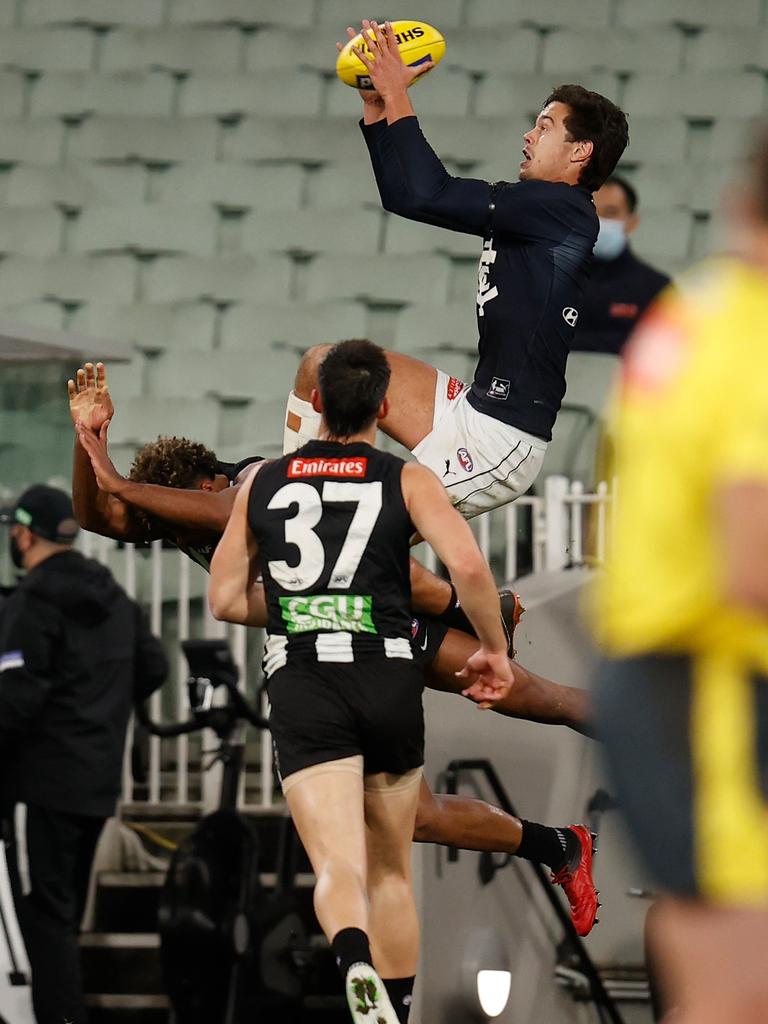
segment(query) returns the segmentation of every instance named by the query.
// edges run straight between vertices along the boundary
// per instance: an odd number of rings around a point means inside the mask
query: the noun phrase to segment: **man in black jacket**
[[[165,679],[169,666],[161,644],[147,629],[138,606],[124,593],[107,569],[72,549],[78,529],[69,497],[62,491],[40,485],[29,488],[1,518],[10,524],[11,558],[27,574],[5,604],[0,629],[0,804],[15,902],[32,969],[32,993],[37,1024],[83,1024],[86,1020],[77,937],[96,845],[105,820],[113,814],[120,793],[122,760],[127,725],[134,702],[145,700]]]

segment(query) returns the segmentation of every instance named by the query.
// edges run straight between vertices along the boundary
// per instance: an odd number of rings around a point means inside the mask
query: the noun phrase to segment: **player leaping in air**
[[[362,129],[384,209],[413,220],[482,237],[477,296],[479,358],[471,386],[403,353],[388,352],[391,371],[388,414],[378,425],[442,478],[455,505],[466,518],[512,501],[529,488],[537,476],[565,389],[565,367],[599,223],[591,195],[613,171],[628,142],[627,118],[611,101],[578,85],[560,85],[546,99],[533,127],[524,136],[523,157],[516,184],[451,177],[422,134],[407,89],[431,64],[410,68],[403,63],[390,24],[362,21],[367,50],[354,50],[367,67],[374,89],[363,92]],[[319,419],[309,400],[326,347],[315,346],[305,354],[287,405],[284,450],[292,450],[317,434]]]

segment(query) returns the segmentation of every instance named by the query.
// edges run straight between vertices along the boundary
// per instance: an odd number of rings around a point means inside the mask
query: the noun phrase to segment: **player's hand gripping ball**
[[[405,64],[411,68],[430,62],[435,66],[441,61],[445,53],[446,45],[444,38],[438,30],[426,23],[412,20],[392,21],[392,29],[395,35],[399,51]],[[353,46],[368,51],[362,33],[348,41],[339,53],[336,65],[336,72],[342,82],[357,89],[372,90],[373,86],[367,68],[353,51]]]

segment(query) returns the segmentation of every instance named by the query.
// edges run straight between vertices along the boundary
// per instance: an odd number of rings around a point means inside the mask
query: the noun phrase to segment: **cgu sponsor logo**
[[[337,595],[308,595],[291,597],[283,596],[278,598],[283,620],[288,634],[323,631],[368,632],[377,633],[372,617],[372,597],[368,595]]]
[[[289,462],[287,477],[292,478],[322,476],[364,478],[367,471],[367,457],[353,459],[349,458],[326,458],[307,459],[296,457]]]
[[[468,473],[472,471],[474,467],[473,460],[470,454],[466,448],[462,447],[457,450],[457,457],[462,468]]]
[[[464,383],[455,377],[451,376],[447,382],[446,391],[447,398],[450,402],[454,400],[461,394],[465,387]]]

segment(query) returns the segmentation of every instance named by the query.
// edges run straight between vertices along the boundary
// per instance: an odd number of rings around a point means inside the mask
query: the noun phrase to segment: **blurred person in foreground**
[[[657,906],[651,933],[652,952],[661,972],[667,1003],[678,1007],[674,1021],[692,1024],[763,1024],[768,1020],[768,789],[768,343],[768,135],[762,133],[749,164],[748,184],[732,211],[739,252],[694,272],[676,293],[668,292],[650,313],[627,348],[617,420],[617,470],[620,482],[612,559],[597,591],[597,630],[607,655],[598,680],[598,719],[618,797],[639,848],[667,897]]]
[[[0,513],[0,521],[10,524],[10,548],[14,564],[27,573],[4,604],[0,635],[0,817],[15,904],[32,971],[32,997],[37,1024],[83,1024],[87,1020],[77,939],[97,842],[106,819],[114,813],[120,790],[125,735],[133,703],[145,700],[165,679],[169,666],[160,642],[148,632],[139,608],[114,580],[109,570],[72,549],[78,530],[69,495],[54,488],[36,484],[21,495],[15,507]]]
[[[629,236],[636,230],[640,220],[638,211],[639,199],[635,188],[623,177],[613,173],[593,195],[600,226],[594,249],[589,280],[584,287],[579,319],[575,334],[572,350],[619,354],[641,316],[670,280],[666,274],[639,259],[630,246]]]

